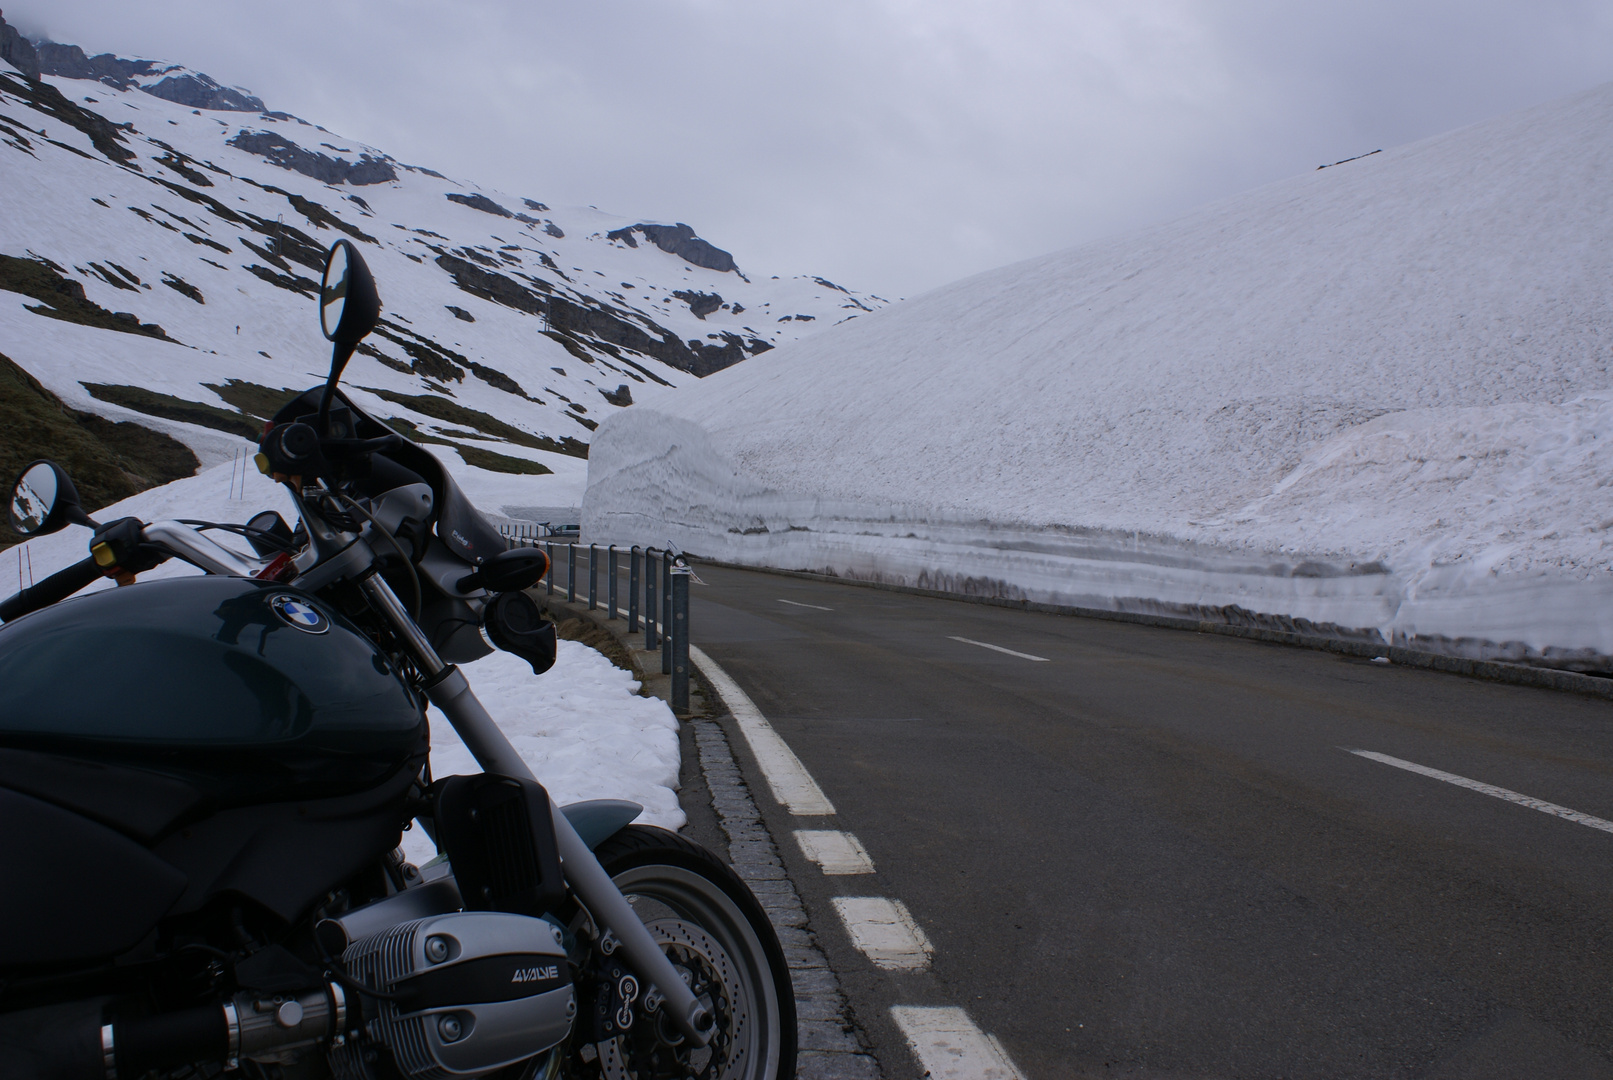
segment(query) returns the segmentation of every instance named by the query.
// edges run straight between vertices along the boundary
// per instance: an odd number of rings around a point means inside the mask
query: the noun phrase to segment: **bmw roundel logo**
[[[270,600],[270,604],[275,613],[289,626],[308,633],[319,634],[326,632],[330,626],[329,620],[318,610],[306,601],[290,595],[281,594],[275,596]]]

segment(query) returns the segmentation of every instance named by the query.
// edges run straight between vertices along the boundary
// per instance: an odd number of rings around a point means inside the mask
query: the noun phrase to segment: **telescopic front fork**
[[[676,1026],[698,1046],[708,1045],[716,1021],[687,986],[592,852],[551,797],[551,813],[566,882],[600,928],[614,934],[630,967],[646,986],[655,986]],[[400,636],[427,682],[426,695],[447,717],[481,767],[490,773],[537,780],[472,690],[462,672],[443,661],[385,581],[374,573],[360,583],[367,596]]]

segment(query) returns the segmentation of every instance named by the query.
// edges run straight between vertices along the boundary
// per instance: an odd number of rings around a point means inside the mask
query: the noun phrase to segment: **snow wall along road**
[[[1360,636],[1461,655],[1613,670],[1613,85],[1251,191],[1160,227],[991,271],[777,350],[606,419],[593,440],[583,512],[584,537],[602,543],[672,543],[709,558],[1049,603],[1229,620]]]

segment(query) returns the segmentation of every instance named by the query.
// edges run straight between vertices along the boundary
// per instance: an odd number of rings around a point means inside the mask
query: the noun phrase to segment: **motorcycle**
[[[431,453],[360,409],[338,387],[344,366],[380,317],[378,289],[356,247],[343,239],[330,251],[318,301],[322,330],[334,346],[328,380],[285,405],[266,426],[256,463],[288,492],[300,519],[294,527],[272,510],[239,525],[191,521],[92,520],[63,469],[46,460],[29,465],[11,493],[9,524],[26,537],[78,525],[93,530],[87,558],[0,603],[0,1079],[31,1080],[246,1077],[256,1080],[445,1080],[458,1077],[785,1080],[795,1074],[796,1032],[792,984],[776,934],[749,888],[713,854],[671,832],[630,823],[642,808],[616,799],[557,806],[481,704],[458,666],[500,648],[545,671],[555,660],[554,630],[528,592],[549,569],[541,549],[510,549]],[[434,778],[429,768],[428,702],[448,718],[484,773]],[[440,853],[417,867],[398,848],[403,828],[420,826]],[[136,578],[172,558],[204,572],[141,582]],[[123,586],[70,596],[106,576]]]

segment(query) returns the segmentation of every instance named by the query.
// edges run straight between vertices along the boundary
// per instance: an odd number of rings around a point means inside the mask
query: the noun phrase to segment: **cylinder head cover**
[[[364,1026],[367,1037],[391,1050],[398,1071],[410,1080],[436,1080],[479,1076],[538,1054],[561,1042],[568,1034],[578,1006],[559,929],[542,919],[498,912],[459,912],[406,922],[351,944],[341,958],[350,976],[397,998],[379,1001],[375,1016]]]

